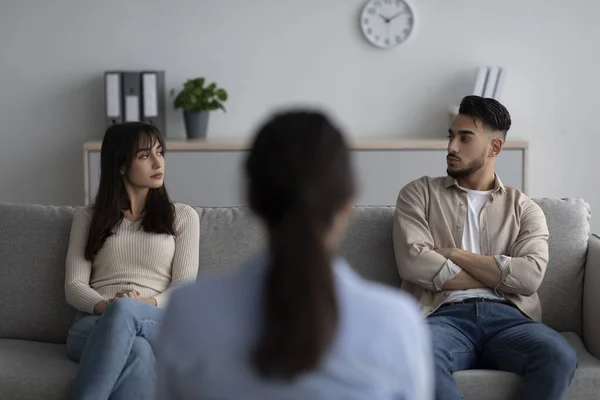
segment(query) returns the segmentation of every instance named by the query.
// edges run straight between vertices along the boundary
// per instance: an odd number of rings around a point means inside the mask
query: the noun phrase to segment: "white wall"
[[[582,196],[600,210],[600,190],[596,176],[596,153],[600,143],[597,127],[600,76],[596,72],[600,3],[583,0],[560,1],[556,0],[411,0],[416,12],[417,29],[409,42],[390,51],[377,50],[362,39],[357,22],[364,0],[172,0],[168,1],[126,0],[85,1],[69,0],[1,0],[0,13],[0,201],[58,204],[82,204],[82,142],[101,139],[103,132],[103,71],[109,69],[166,69],[168,88],[179,86],[186,78],[204,75],[230,90],[229,113],[211,116],[210,137],[245,137],[274,106],[299,102],[324,105],[342,120],[354,137],[445,137],[448,106],[469,92],[477,65],[498,64],[511,70],[502,100],[512,112],[514,123],[510,136],[530,140],[530,195],[535,196]],[[168,111],[168,137],[183,137],[183,124],[179,112]],[[600,231],[600,218],[594,222],[595,231]]]

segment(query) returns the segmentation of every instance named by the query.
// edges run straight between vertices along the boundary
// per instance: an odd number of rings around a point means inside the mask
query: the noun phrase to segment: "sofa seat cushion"
[[[71,397],[70,394],[76,373],[78,364],[67,358],[65,345],[8,339],[0,339],[0,399],[37,400],[41,399],[50,400],[58,399],[63,400]]]
[[[458,372],[454,374],[456,380],[465,400],[503,400],[515,398],[521,382],[520,376],[508,372],[484,370],[470,370]],[[562,334],[576,351],[578,358],[578,368],[568,393],[566,400],[584,400],[597,398],[597,389],[600,385],[600,361],[587,352],[579,336],[571,332]]]
[[[16,398],[24,400],[43,398],[47,400],[68,398],[77,369],[77,364],[67,358],[65,345],[44,343],[7,339],[0,339],[0,398]],[[518,375],[500,371],[478,370],[456,372],[455,377],[465,400],[502,400],[514,398],[522,379]],[[596,388],[600,386],[600,361],[586,351],[580,338],[575,333],[563,333],[564,336],[577,352],[579,365],[566,400],[580,400],[596,398]]]

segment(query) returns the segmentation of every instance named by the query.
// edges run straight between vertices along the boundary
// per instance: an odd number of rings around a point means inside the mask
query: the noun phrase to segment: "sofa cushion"
[[[516,394],[521,383],[521,377],[515,374],[501,371],[479,370],[468,370],[455,373],[454,377],[465,400],[503,400],[516,398]],[[600,362],[586,351],[581,339],[575,333],[567,333],[563,335],[575,350],[578,358],[578,368],[568,393],[566,400],[584,400],[597,398],[597,389],[600,385]]]
[[[199,274],[228,271],[236,267],[263,248],[265,236],[261,225],[253,215],[250,209],[246,207],[234,207],[210,208],[196,207],[200,220],[199,267]]]
[[[545,213],[550,234],[549,239],[549,247],[550,255],[548,267],[542,284],[538,292],[542,305],[543,322],[559,331],[572,331],[581,335],[582,329],[582,305],[584,268],[590,231],[590,207],[583,199],[535,199]]]
[[[70,394],[76,373],[78,365],[67,358],[65,345],[6,339],[0,339],[0,399],[37,400],[41,399],[54,400],[63,400],[71,397]]]
[[[341,253],[358,272],[366,278],[394,286],[400,287],[401,282],[396,265],[392,241],[393,220],[396,207],[386,207],[374,206],[372,207],[355,207],[353,215],[341,246]]]
[[[0,337],[33,340],[43,342],[64,343],[68,329],[76,311],[65,302],[64,287],[65,261],[68,246],[70,230],[74,208],[0,203],[0,218],[2,229],[0,229],[0,291],[2,299],[0,310]]]

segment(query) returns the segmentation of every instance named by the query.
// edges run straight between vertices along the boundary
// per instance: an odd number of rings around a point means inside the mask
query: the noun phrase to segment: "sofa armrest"
[[[589,238],[584,280],[583,305],[583,340],[587,350],[596,358],[600,358],[600,237],[593,233]]]

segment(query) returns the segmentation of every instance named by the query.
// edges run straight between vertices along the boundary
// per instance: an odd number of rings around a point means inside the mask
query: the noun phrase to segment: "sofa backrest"
[[[0,338],[11,338],[56,343],[64,343],[70,325],[76,311],[66,303],[64,291],[65,262],[72,219],[75,209],[71,207],[58,207],[34,205],[0,204],[0,322]]]
[[[541,300],[544,323],[559,331],[571,331],[581,335],[582,331],[582,316],[583,284],[585,263],[590,232],[590,207],[583,199],[535,199],[545,213],[549,230],[549,244],[550,256],[546,274],[538,293]]]
[[[75,311],[64,300],[64,270],[71,223],[75,208],[0,203],[0,338],[11,338],[63,344]],[[583,273],[589,233],[589,206],[582,200],[536,199],[546,214],[550,231],[550,262],[546,276],[539,292],[544,310],[544,322],[560,331],[581,332]],[[199,274],[219,272],[233,269],[250,256],[264,249],[264,231],[247,208],[198,208],[201,223]],[[367,278],[398,287],[401,282],[397,272],[391,239],[394,207],[357,207],[341,248],[342,254],[358,272]]]
[[[197,207],[196,209],[200,216],[200,251],[199,274],[208,273],[216,273],[233,269],[249,257],[265,249],[265,235],[261,225],[247,207],[225,208],[205,208]],[[399,287],[401,282],[395,264],[391,240],[394,207],[356,207],[341,249],[342,255],[348,259],[351,265],[365,277]]]
[[[581,334],[582,324],[581,320],[582,310],[583,276],[588,239],[590,234],[590,209],[587,203],[580,199],[535,199],[546,215],[550,234],[549,242],[550,260],[544,280],[539,290],[543,311],[543,321],[558,331],[571,331]],[[246,207],[234,208],[196,208],[201,217],[200,274],[233,269],[246,258],[263,249],[264,235],[258,223]],[[357,271],[367,278],[398,287],[401,282],[397,271],[392,244],[392,230],[395,207],[372,206],[355,208],[353,217],[341,247],[341,253]]]

